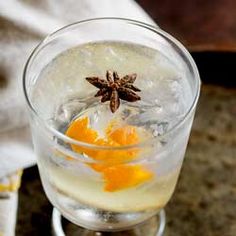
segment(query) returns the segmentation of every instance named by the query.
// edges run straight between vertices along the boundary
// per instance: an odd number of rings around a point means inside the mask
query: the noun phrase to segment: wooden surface
[[[159,0],[137,0],[138,3],[146,10],[159,26],[177,38],[187,46],[192,51],[230,51],[236,52],[236,0]]]

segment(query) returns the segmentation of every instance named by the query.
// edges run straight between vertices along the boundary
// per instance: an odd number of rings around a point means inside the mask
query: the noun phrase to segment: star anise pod
[[[102,96],[101,101],[102,102],[110,101],[110,108],[113,114],[119,107],[120,105],[120,99],[130,102],[134,102],[141,99],[135,92],[140,92],[141,90],[133,85],[134,81],[136,80],[137,74],[134,73],[120,78],[117,72],[116,71],[112,72],[108,70],[106,73],[106,80],[102,79],[98,77],[87,77],[86,80],[93,85],[98,88],[99,88],[99,91],[95,94],[95,98],[96,97]]]

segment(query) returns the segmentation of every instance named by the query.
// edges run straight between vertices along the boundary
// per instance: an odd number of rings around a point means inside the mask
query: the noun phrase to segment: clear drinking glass
[[[88,20],[72,24],[61,29],[50,35],[38,45],[31,55],[25,67],[23,82],[24,90],[29,110],[32,134],[35,151],[38,158],[38,167],[45,192],[50,201],[56,209],[54,213],[54,224],[59,224],[59,214],[57,210],[66,218],[75,224],[96,232],[111,231],[122,231],[133,227],[160,213],[160,224],[159,235],[163,233],[164,215],[163,209],[173,193],[180,171],[189,136],[200,89],[200,79],[195,63],[185,48],[175,39],[167,33],[157,27],[128,19],[108,18],[101,18]],[[141,90],[140,94],[142,99],[136,103],[127,103],[122,101],[118,112],[112,114],[109,110],[109,103],[100,103],[99,98],[94,97],[95,88],[85,81],[85,77],[97,75],[105,77],[106,70],[115,70],[123,76],[129,73],[137,72],[137,85]],[[97,144],[83,141],[90,136],[83,139],[87,134],[83,128],[77,130],[82,136],[82,140],[74,139],[64,134],[73,121],[80,119],[79,123],[85,117],[89,120],[90,126],[94,129],[106,130],[116,122],[116,129],[113,134],[130,127],[138,131],[136,135],[143,134],[137,143],[121,143],[122,136],[118,136],[119,145]],[[62,231],[57,225],[55,229],[57,235],[63,235]],[[130,139],[134,136],[126,136],[124,140]],[[91,158],[95,156],[103,158]]]

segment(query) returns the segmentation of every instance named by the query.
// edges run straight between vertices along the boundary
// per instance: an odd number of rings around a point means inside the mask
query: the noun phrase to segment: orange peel
[[[151,179],[152,173],[140,165],[131,165],[126,163],[138,157],[139,149],[135,148],[126,150],[119,150],[115,148],[120,146],[136,144],[140,141],[140,138],[137,131],[137,127],[128,125],[113,129],[112,121],[107,127],[105,138],[99,136],[98,132],[90,127],[88,117],[82,117],[84,118],[79,118],[73,121],[68,128],[65,134],[69,137],[79,141],[101,146],[115,147],[114,149],[108,150],[90,148],[78,145],[72,144],[71,145],[72,150],[79,153],[83,153],[95,160],[100,162],[92,163],[87,163],[93,170],[102,174],[105,183],[104,190],[111,192],[121,190],[139,185]]]

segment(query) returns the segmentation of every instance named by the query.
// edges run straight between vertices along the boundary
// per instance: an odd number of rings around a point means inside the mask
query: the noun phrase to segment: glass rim
[[[156,26],[132,19],[115,17],[102,17],[98,18],[92,18],[80,21],[75,22],[67,25],[47,35],[34,49],[31,53],[24,67],[23,74],[23,90],[27,105],[30,111],[40,122],[41,124],[58,138],[68,143],[93,149],[102,150],[123,150],[140,147],[144,146],[148,144],[149,145],[155,141],[168,135],[176,130],[185,122],[195,109],[198,99],[200,95],[200,90],[201,82],[199,73],[196,65],[191,55],[185,47],[176,39],[173,36]],[[44,119],[39,115],[37,111],[32,104],[28,95],[26,85],[27,75],[30,63],[33,61],[35,55],[40,51],[42,46],[48,43],[53,36],[66,30],[76,25],[80,25],[86,23],[100,21],[105,21],[107,20],[114,20],[114,21],[132,24],[152,31],[158,34],[163,38],[163,36],[172,42],[186,57],[192,67],[193,71],[193,76],[196,81],[196,91],[193,97],[191,104],[185,112],[181,119],[166,132],[156,137],[149,138],[141,142],[135,144],[129,145],[118,146],[118,147],[98,145],[93,144],[76,140],[67,136],[46,123]]]

